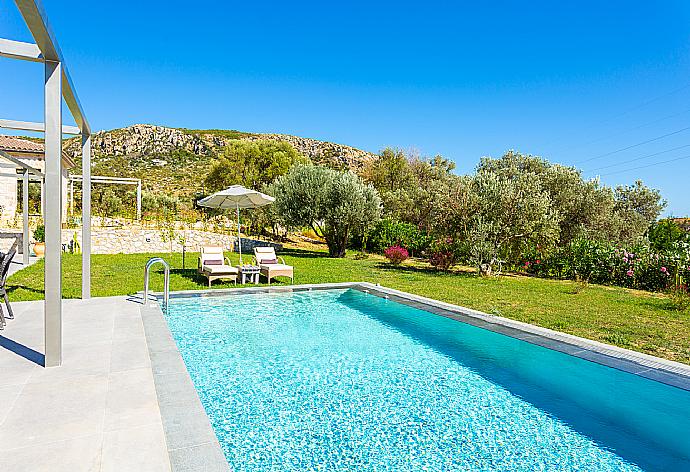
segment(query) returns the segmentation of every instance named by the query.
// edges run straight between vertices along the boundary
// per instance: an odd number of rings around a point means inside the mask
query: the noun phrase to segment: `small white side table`
[[[241,283],[246,284],[248,279],[250,283],[259,284],[260,267],[251,265],[238,266],[241,276]]]

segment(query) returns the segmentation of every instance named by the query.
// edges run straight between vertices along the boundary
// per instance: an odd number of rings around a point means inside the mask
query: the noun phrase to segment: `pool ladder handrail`
[[[164,259],[160,257],[155,257],[148,260],[145,267],[143,301],[145,306],[148,306],[149,302],[148,296],[149,288],[149,279],[150,269],[153,265],[157,263],[161,263],[164,267],[164,300],[165,306],[167,309],[169,298],[169,289],[170,267],[168,263]]]

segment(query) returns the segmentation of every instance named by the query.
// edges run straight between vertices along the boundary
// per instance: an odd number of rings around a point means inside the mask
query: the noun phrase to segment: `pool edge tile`
[[[224,454],[190,377],[180,353],[167,326],[167,322],[159,306],[141,306],[141,314],[154,381],[163,427],[168,455],[172,471],[177,472],[193,470],[229,470]],[[176,399],[172,401],[171,396],[174,392]]]

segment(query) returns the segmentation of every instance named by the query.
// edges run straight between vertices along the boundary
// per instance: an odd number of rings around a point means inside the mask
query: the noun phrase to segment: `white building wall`
[[[62,221],[66,223],[69,203],[68,198],[69,174],[68,168],[67,170],[63,165],[62,170]]]
[[[0,176],[0,207],[1,209],[0,216],[3,220],[12,219],[15,217],[17,206],[17,180],[11,177],[4,177]],[[11,174],[15,173],[15,164],[3,160],[0,163],[0,173],[4,173]]]
[[[19,212],[18,191],[21,181],[8,177],[0,177],[0,204],[1,210],[0,215],[3,220],[12,220]],[[66,221],[68,212],[68,200],[69,170],[63,166],[62,173],[62,218],[64,223]],[[0,173],[15,174],[18,168],[15,164],[4,159],[0,159]],[[46,163],[41,159],[29,159],[16,157],[21,161],[43,172]],[[32,185],[38,185],[38,181],[32,181]],[[50,198],[50,196],[45,196],[45,198]]]

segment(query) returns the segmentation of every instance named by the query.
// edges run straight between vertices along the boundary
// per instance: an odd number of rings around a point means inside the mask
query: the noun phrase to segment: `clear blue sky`
[[[188,128],[228,128],[251,131],[289,133],[348,144],[375,152],[386,146],[416,149],[424,155],[441,154],[456,161],[459,173],[470,172],[482,155],[499,156],[509,148],[584,168],[586,177],[600,174],[606,184],[632,183],[637,178],[660,190],[669,202],[667,214],[690,215],[690,152],[690,129],[620,152],[608,153],[690,127],[690,3],[686,1],[476,2],[212,2],[138,1],[99,2],[43,0],[93,129],[109,129],[141,122]],[[0,117],[41,121],[41,71],[39,65],[0,59]],[[0,37],[31,40],[11,0],[0,0]]]

